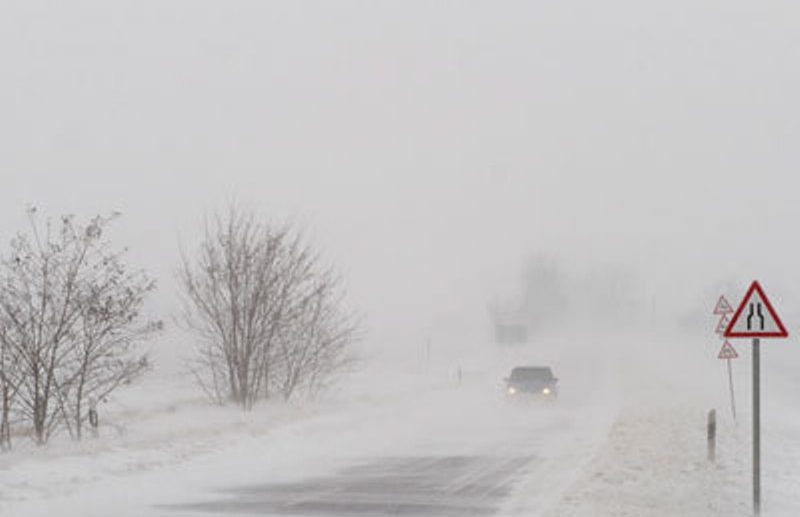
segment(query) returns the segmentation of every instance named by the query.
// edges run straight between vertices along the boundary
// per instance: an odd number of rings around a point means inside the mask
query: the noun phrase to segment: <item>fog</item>
[[[734,301],[751,280],[759,279],[779,304],[790,332],[800,313],[800,249],[792,227],[799,220],[800,108],[800,6],[793,2],[711,1],[510,2],[260,1],[6,1],[0,14],[0,244],[27,227],[26,207],[35,206],[43,217],[122,212],[109,239],[129,249],[128,261],[151,272],[160,286],[148,302],[148,312],[171,323],[179,308],[175,272],[182,249],[191,254],[202,235],[204,215],[234,203],[255,211],[266,220],[297,224],[346,281],[348,305],[364,317],[363,353],[406,350],[418,360],[429,342],[454,354],[460,343],[493,346],[491,304],[520,302],[525,296],[525,270],[540,259],[558,271],[564,301],[541,332],[580,336],[588,350],[593,330],[608,336],[630,328],[648,333],[682,331],[716,346],[711,311],[719,293]],[[171,331],[157,344],[166,358],[188,353],[188,336]],[[637,353],[639,363],[660,360],[660,343]],[[569,357],[581,356],[580,344],[570,344]],[[624,353],[612,372],[624,375]],[[800,357],[784,346],[781,360]]]
[[[159,276],[158,310],[172,310],[172,275],[181,239],[190,244],[200,228],[202,213],[238,199],[275,220],[299,220],[349,280],[352,303],[366,311],[375,339],[420,340],[439,326],[452,326],[484,316],[486,300],[509,289],[528,254],[545,253],[581,271],[603,262],[633,267],[646,293],[684,303],[721,279],[758,277],[787,296],[798,279],[790,222],[800,216],[795,196],[797,82],[797,8],[790,4],[672,2],[645,6],[635,2],[489,3],[454,4],[343,2],[329,3],[107,2],[6,2],[0,26],[3,71],[0,131],[1,235],[5,241],[25,223],[24,207],[32,203],[49,214],[122,211],[114,239],[131,247],[131,258]]]

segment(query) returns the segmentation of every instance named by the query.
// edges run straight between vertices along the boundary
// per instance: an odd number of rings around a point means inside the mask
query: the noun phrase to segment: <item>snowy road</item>
[[[556,404],[513,404],[501,390],[507,365],[475,360],[459,384],[444,371],[366,370],[352,390],[317,406],[266,405],[246,414],[235,408],[211,408],[205,402],[177,404],[173,408],[140,410],[127,434],[34,453],[0,456],[0,517],[227,517],[241,515],[316,517],[359,517],[371,515],[541,517],[607,517],[619,515],[693,517],[749,515],[749,436],[747,426],[736,425],[719,412],[717,463],[706,461],[706,411],[725,399],[727,385],[691,369],[660,368],[636,359],[635,349],[626,349],[624,366],[645,365],[628,373],[622,388],[603,382],[602,372],[614,371],[596,356],[559,364],[560,398]],[[787,380],[785,385],[770,383],[764,414],[771,437],[765,448],[765,499],[770,516],[798,515],[797,493],[798,423],[793,407],[798,383]],[[514,357],[505,362],[522,363],[527,359]]]
[[[514,404],[505,399],[499,380],[505,370],[466,377],[462,384],[415,377],[409,382],[387,376],[369,379],[369,386],[385,386],[385,390],[363,390],[346,404],[273,426],[220,427],[217,436],[206,431],[171,431],[166,440],[155,442],[144,451],[136,440],[128,446],[107,450],[96,456],[65,457],[57,463],[33,463],[15,475],[19,481],[23,472],[31,472],[28,493],[41,495],[5,505],[8,515],[78,517],[200,517],[233,515],[296,516],[355,516],[378,515],[436,516],[455,515],[541,515],[554,506],[604,442],[617,410],[600,395],[576,390],[572,382],[557,404]],[[191,412],[175,418],[201,423]]]
[[[256,485],[229,490],[217,500],[202,503],[171,507],[181,514],[201,513],[218,515],[242,513],[275,516],[352,516],[375,515],[436,516],[486,516],[495,514],[503,500],[511,493],[513,484],[530,459],[523,457],[454,456],[423,457],[394,457],[380,458],[373,462],[349,468],[332,475],[295,483]]]
[[[186,502],[176,498],[150,507],[148,515],[175,517],[248,514],[270,516],[351,516],[384,515],[428,516],[470,515],[474,516],[539,514],[558,502],[562,492],[572,483],[594,451],[603,442],[614,414],[608,407],[592,403],[577,404],[568,396],[557,404],[511,404],[500,395],[494,380],[430,393],[422,400],[414,397],[391,407],[302,427],[302,435],[314,445],[307,454],[287,455],[280,473],[266,473],[264,480],[254,479],[243,483],[218,485]],[[276,438],[271,447],[282,448],[281,439]]]

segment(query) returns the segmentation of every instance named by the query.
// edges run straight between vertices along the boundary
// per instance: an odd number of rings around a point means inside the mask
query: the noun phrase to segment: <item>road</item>
[[[530,459],[525,457],[461,456],[413,456],[378,458],[371,462],[351,467],[332,475],[294,483],[254,485],[224,491],[219,498],[203,503],[171,506],[176,512],[185,513],[191,512],[216,515],[235,514],[252,514],[276,516],[364,516],[368,515],[439,516],[487,516],[495,514],[504,500],[511,492],[513,483]]]
[[[279,479],[216,486],[190,501],[172,501],[150,507],[152,514],[167,517],[198,517],[235,515],[360,517],[373,515],[446,516],[536,515],[558,501],[559,494],[566,489],[591,456],[590,452],[602,442],[611,420],[611,411],[586,399],[579,404],[568,394],[555,404],[511,404],[502,395],[494,378],[471,385],[438,391],[394,405],[387,405],[374,412],[334,421],[304,435],[304,439],[318,447],[296,462],[289,453],[283,468],[294,473]]]
[[[336,406],[326,406],[293,421],[258,431],[245,425],[234,431],[226,427],[218,436],[181,434],[150,449],[124,448],[95,457],[79,456],[61,462],[74,471],[99,474],[58,485],[38,498],[14,504],[14,515],[74,517],[221,517],[238,515],[328,517],[354,517],[378,515],[441,516],[542,515],[556,506],[606,437],[617,407],[605,404],[597,389],[578,388],[576,380],[589,376],[563,370],[568,383],[556,404],[513,404],[504,396],[500,380],[505,370],[488,370],[480,376],[466,376],[462,384],[441,381],[435,376],[418,376],[403,384],[388,376],[371,375],[367,388]],[[179,444],[196,439],[208,452],[196,456]],[[101,475],[102,470],[120,472],[112,476]]]

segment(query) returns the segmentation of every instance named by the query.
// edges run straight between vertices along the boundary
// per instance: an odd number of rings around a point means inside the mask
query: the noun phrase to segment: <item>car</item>
[[[552,369],[548,366],[519,366],[512,369],[509,377],[505,378],[507,396],[517,399],[525,397],[533,397],[554,400],[558,397],[558,388],[557,384],[558,380],[553,374]]]

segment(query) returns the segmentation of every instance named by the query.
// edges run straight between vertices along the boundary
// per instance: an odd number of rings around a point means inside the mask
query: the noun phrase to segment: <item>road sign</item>
[[[764,338],[768,337],[783,338],[788,337],[788,333],[757,280],[751,285],[734,314],[724,333],[724,338],[741,337]]]
[[[728,327],[730,320],[727,315],[722,315],[722,316],[716,328],[715,332],[721,336],[723,335]]]
[[[788,337],[788,333],[763,290],[758,282],[754,281],[744,296],[724,334],[725,338],[734,337],[752,337],[752,379],[753,467],[753,509],[756,516],[761,515],[761,468],[760,395],[760,338],[783,338]]]
[[[738,354],[732,345],[726,340],[723,345],[718,355],[718,359],[734,359],[738,358]]]
[[[714,310],[713,314],[718,315],[725,315],[730,314],[734,312],[734,310],[724,296],[720,296]]]

